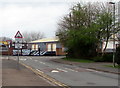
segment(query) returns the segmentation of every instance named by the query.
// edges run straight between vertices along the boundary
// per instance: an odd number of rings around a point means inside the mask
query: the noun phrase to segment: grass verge
[[[115,67],[112,66],[114,65],[105,65],[103,66],[109,67],[116,68],[120,68],[119,64],[118,66],[117,64]]]
[[[64,60],[75,62],[87,63],[91,63],[94,62],[94,61],[83,59],[69,58],[61,58]]]

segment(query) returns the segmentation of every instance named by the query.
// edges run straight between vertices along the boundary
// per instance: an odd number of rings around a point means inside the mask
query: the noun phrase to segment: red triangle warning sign
[[[18,31],[15,36],[15,38],[23,38],[22,33],[21,35],[20,31]]]

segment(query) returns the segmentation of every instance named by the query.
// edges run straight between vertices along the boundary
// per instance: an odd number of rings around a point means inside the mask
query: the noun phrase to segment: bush
[[[113,53],[110,53],[103,55],[104,62],[112,62],[113,60]]]
[[[103,62],[104,61],[102,57],[101,56],[98,56],[91,59],[94,61],[97,62]]]
[[[116,48],[116,50],[115,59],[118,65],[120,65],[120,46]]]
[[[112,62],[113,56],[113,54],[111,53],[107,54],[106,54],[102,56],[99,56],[92,58],[93,61],[98,62]]]

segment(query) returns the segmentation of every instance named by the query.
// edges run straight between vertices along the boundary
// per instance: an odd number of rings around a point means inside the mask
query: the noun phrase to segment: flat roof
[[[56,37],[52,37],[54,38],[45,38],[33,41],[29,42],[31,43],[35,43],[46,42],[58,42],[60,40]]]

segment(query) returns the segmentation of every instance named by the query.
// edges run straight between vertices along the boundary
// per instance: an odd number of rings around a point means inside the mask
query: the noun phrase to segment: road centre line
[[[99,73],[104,73],[102,72],[91,69],[86,69],[86,70]]]
[[[64,68],[66,69],[74,72],[79,72],[68,68]]]
[[[55,69],[60,70],[64,72],[68,72],[68,71],[58,68]]]
[[[19,60],[25,61],[28,59],[19,58],[21,59]]]
[[[33,60],[37,62],[39,60]]]
[[[32,58],[28,58],[31,60],[32,60]]]
[[[46,63],[39,61],[39,63],[44,64]]]

